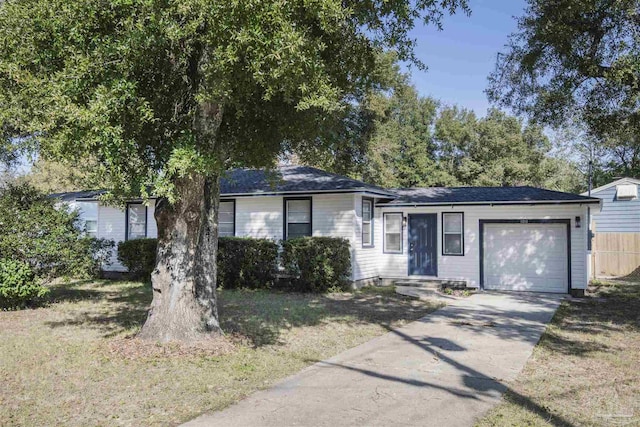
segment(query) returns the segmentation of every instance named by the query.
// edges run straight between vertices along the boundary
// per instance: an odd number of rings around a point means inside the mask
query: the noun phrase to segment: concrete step
[[[439,296],[439,294],[436,289],[428,288],[424,288],[413,286],[395,286],[395,290],[398,294],[421,299],[435,298]]]
[[[403,280],[393,282],[395,286],[411,287],[428,289],[432,289],[436,290],[441,289],[442,285],[441,281],[422,280],[418,281],[418,280],[407,281]]]

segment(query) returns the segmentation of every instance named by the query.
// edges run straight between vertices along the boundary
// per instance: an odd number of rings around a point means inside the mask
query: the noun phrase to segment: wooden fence
[[[620,277],[633,275],[634,276],[640,275],[640,233],[597,233],[596,231],[592,244],[592,269],[594,277]]]

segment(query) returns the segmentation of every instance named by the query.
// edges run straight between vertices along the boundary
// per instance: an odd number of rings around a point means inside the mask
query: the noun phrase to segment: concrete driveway
[[[563,295],[490,293],[486,292],[463,299],[453,300],[451,304],[421,319],[327,360],[317,363],[267,390],[256,393],[223,411],[204,415],[186,424],[191,427],[200,426],[351,426],[368,425],[472,426],[475,420],[498,402],[507,385],[521,371],[544,330],[560,303]]]

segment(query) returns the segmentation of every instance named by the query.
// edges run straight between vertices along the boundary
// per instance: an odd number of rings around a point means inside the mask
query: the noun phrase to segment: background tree
[[[63,162],[48,160],[41,157],[36,160],[31,167],[28,173],[20,177],[20,181],[25,182],[36,189],[46,194],[71,191],[89,188],[89,184],[93,184],[97,188],[102,188],[103,186],[96,182],[95,178],[88,182],[87,168],[78,168],[75,162]]]
[[[518,31],[511,36],[506,52],[498,56],[496,70],[490,75],[488,96],[499,105],[511,108],[518,114],[525,114],[537,122],[546,125],[559,126],[577,117],[586,124],[588,132],[600,139],[620,138],[619,131],[636,135],[640,134],[640,13],[637,0],[529,0],[529,6],[518,22]]]
[[[140,334],[143,338],[193,340],[219,329],[215,295],[218,188],[220,174],[229,166],[270,167],[284,150],[304,152],[307,147],[317,145],[326,118],[349,107],[351,101],[376,84],[376,57],[385,49],[396,49],[399,59],[412,61],[415,41],[407,35],[417,22],[440,25],[443,14],[467,9],[465,0],[266,1],[252,0],[213,1],[209,0],[86,0],[8,0],[0,5],[0,124],[7,133],[4,139],[39,152],[52,159],[74,159],[81,168],[86,158],[95,158],[98,166],[91,169],[107,182],[112,200],[148,194],[150,186],[159,198],[155,213],[158,229],[158,262],[152,278],[154,296],[148,318]]]
[[[543,186],[546,176],[543,164],[551,148],[550,142],[539,127],[531,126],[523,126],[521,120],[495,109],[489,110],[486,117],[479,119],[472,112],[453,107],[442,110],[435,126],[435,136],[439,150],[439,162],[448,175],[459,185],[488,186],[503,186],[528,185]]]

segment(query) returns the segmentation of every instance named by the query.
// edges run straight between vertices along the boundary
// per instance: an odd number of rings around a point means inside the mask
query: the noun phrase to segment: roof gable
[[[254,169],[234,169],[226,172],[221,180],[221,196],[240,195],[261,195],[285,193],[341,192],[367,192],[384,196],[394,197],[393,193],[386,189],[344,176],[331,173],[315,168],[306,166],[282,166],[275,170],[269,171]]]
[[[640,180],[633,178],[627,177],[623,177],[623,178],[616,180],[604,185],[591,190],[591,194],[603,191],[615,186],[623,184],[631,184],[640,185]],[[581,193],[583,195],[588,195],[589,191]]]

